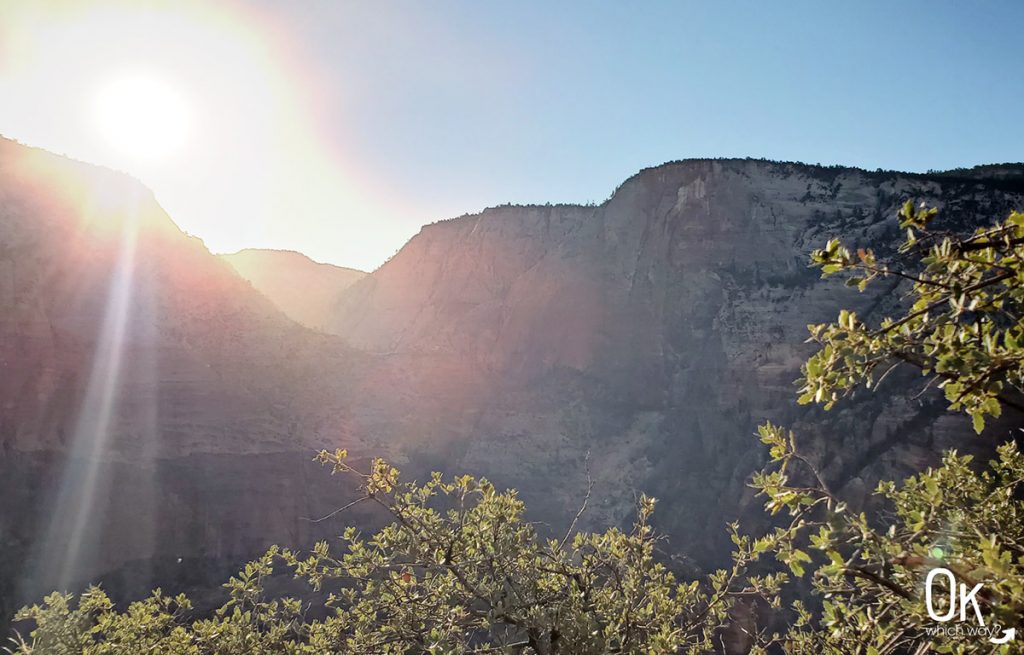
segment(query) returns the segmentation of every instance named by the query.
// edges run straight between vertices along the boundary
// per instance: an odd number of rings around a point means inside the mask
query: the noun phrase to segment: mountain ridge
[[[728,548],[714,521],[752,507],[744,479],[761,461],[751,434],[761,419],[794,425],[836,487],[862,488],[883,475],[897,478],[934,462],[938,449],[983,447],[955,436],[970,434],[962,419],[945,414],[933,394],[919,399],[862,395],[830,413],[795,406],[793,383],[807,354],[806,324],[833,320],[840,307],[850,307],[871,321],[892,310],[901,290],[883,282],[862,295],[808,268],[808,253],[831,237],[882,250],[899,238],[895,212],[907,198],[940,206],[940,225],[960,230],[983,225],[1022,205],[1024,188],[998,180],[968,180],[936,174],[891,174],[745,160],[706,160],[654,167],[627,179],[602,205],[508,205],[426,226],[386,263],[343,293],[328,329],[358,349],[399,361],[441,363],[464,372],[452,390],[490,389],[488,407],[469,406],[473,436],[434,438],[451,471],[476,471],[519,489],[531,506],[575,506],[586,484],[581,453],[592,452],[597,520],[623,521],[630,511],[631,489],[688,503],[661,520],[681,548],[706,563]],[[828,443],[833,430],[848,432],[841,446]],[[899,439],[913,425],[917,436]]]
[[[289,257],[294,255],[315,265],[329,267],[333,269],[340,269],[354,273],[367,274],[368,272],[360,269],[316,260],[302,252],[297,250],[284,248],[245,247],[231,252],[223,252],[213,253],[215,256],[228,258],[242,254],[253,253],[270,253]]]
[[[639,177],[674,167],[712,163],[759,164],[782,167],[790,167],[796,170],[834,174],[839,172],[863,174],[868,177],[885,178],[897,177],[925,179],[945,178],[954,180],[959,177],[964,181],[988,180],[999,185],[1008,182],[1012,189],[1024,191],[1024,185],[1015,184],[1013,178],[1024,177],[1024,162],[1001,162],[918,172],[879,168],[874,169],[838,164],[809,163],[793,160],[778,160],[760,157],[693,157],[667,161],[660,164],[642,168],[619,184],[604,201],[598,203],[564,202],[548,203],[510,202],[492,205],[475,212],[470,212],[426,223],[423,227],[447,223],[463,219],[477,217],[491,210],[510,207],[515,208],[532,209],[553,207],[558,208],[575,208],[598,207],[607,203],[622,186]],[[1006,176],[1009,180],[993,179],[993,174],[997,177]]]
[[[380,455],[420,480],[432,470],[485,475],[498,485],[518,488],[534,519],[555,526],[571,518],[593,478],[594,496],[580,527],[627,523],[637,490],[662,498],[659,526],[698,567],[713,567],[728,547],[723,521],[757,515],[746,477],[764,460],[751,432],[764,419],[792,426],[826,477],[856,505],[879,476],[897,477],[932,464],[944,446],[984,454],[984,440],[964,440],[971,428],[932,395],[860,395],[830,413],[795,405],[792,383],[807,353],[806,323],[833,319],[840,306],[875,320],[899,302],[899,287],[882,284],[861,295],[807,268],[807,252],[835,235],[857,245],[885,248],[898,234],[894,210],[907,198],[941,206],[940,221],[953,230],[979,226],[1024,203],[1013,183],[918,174],[885,176],[856,171],[707,161],[657,167],[628,178],[602,205],[502,206],[423,227],[392,259],[323,302],[324,332],[301,326],[197,239],[184,234],[148,194],[105,185],[110,172],[0,140],[0,458],[0,524],[8,565],[0,568],[0,615],[54,588],[100,578],[129,596],[158,585],[169,591],[221,581],[222,574],[274,541],[301,548],[338,532],[337,523],[310,523],[356,496],[310,462],[316,448],[346,447],[358,463]],[[80,482],[92,479],[90,522],[77,536],[49,525],[73,525]],[[66,575],[46,574],[70,542],[88,546]],[[110,397],[117,401],[106,418],[92,411]],[[121,344],[126,352],[117,366],[104,364]],[[343,519],[361,525],[373,518],[357,513]],[[201,573],[188,579],[178,561]]]
[[[368,273],[359,270],[318,262],[297,251],[285,250],[246,248],[233,253],[217,255],[220,259],[230,264],[236,272],[252,284],[254,288],[266,297],[293,320],[311,329],[322,330],[327,320],[328,312],[336,296]]]

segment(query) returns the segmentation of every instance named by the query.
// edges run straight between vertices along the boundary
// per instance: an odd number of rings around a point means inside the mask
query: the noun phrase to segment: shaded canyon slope
[[[628,520],[635,492],[644,491],[661,499],[660,520],[676,547],[708,564],[729,551],[723,523],[753,508],[747,480],[764,456],[753,432],[766,419],[792,426],[833,483],[859,501],[878,476],[903,476],[935,461],[940,448],[986,449],[959,417],[946,414],[936,393],[913,398],[889,385],[876,394],[862,393],[830,412],[796,405],[794,381],[808,353],[807,324],[833,320],[842,306],[876,320],[892,309],[904,290],[884,281],[862,295],[808,267],[808,253],[833,236],[882,251],[898,243],[897,207],[907,198],[938,205],[943,225],[960,228],[991,222],[1024,205],[1024,167],[1013,165],[931,175],[916,175],[747,160],[698,160],[666,164],[634,175],[600,206],[506,206],[426,226],[391,261],[341,294],[329,329],[357,348],[386,357],[419,376],[437,370],[437,383],[453,399],[487,390],[484,402],[462,401],[459,421],[424,431],[419,450],[448,469],[483,474],[520,489],[531,508],[573,510],[582,502],[588,469],[595,482],[590,518],[596,522]]]
[[[20,602],[37,599],[41,593],[103,576],[116,589],[208,583],[203,574],[220,563],[232,567],[274,542],[303,542],[332,533],[301,518],[328,512],[345,492],[311,461],[315,448],[351,442],[349,401],[369,359],[334,338],[296,325],[194,238],[182,234],[143,186],[125,176],[0,139],[0,621]]]

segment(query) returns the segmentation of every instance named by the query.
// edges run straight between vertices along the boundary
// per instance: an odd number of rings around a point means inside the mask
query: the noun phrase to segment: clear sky
[[[398,249],[422,224],[503,203],[600,202],[625,178],[644,167],[687,157],[746,156],[919,171],[1024,159],[1024,2],[666,2],[388,1],[52,3],[0,1],[0,134],[129,171],[151,186],[177,223],[219,252],[251,246],[297,249],[317,259],[371,270]],[[131,123],[132,96],[157,87],[127,83],[106,99],[105,117],[95,118],[96,96],[128,74],[159,82],[185,109],[127,133],[117,126]],[[131,152],[147,131],[182,135],[173,149]]]

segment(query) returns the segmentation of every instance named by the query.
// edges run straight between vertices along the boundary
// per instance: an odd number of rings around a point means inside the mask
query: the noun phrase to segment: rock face
[[[1021,166],[919,176],[750,161],[686,161],[646,170],[628,180],[601,206],[502,207],[426,227],[388,263],[316,306],[288,309],[263,282],[251,284],[175,226],[138,182],[0,139],[0,553],[0,616],[46,591],[94,579],[130,594],[158,584],[168,591],[216,586],[231,568],[274,542],[300,546],[339,531],[339,522],[310,523],[353,496],[309,461],[317,447],[346,447],[358,458],[386,456],[415,477],[433,469],[481,474],[521,490],[535,518],[558,523],[576,511],[591,476],[595,482],[589,524],[629,521],[636,491],[661,497],[660,519],[675,548],[707,566],[722,558],[725,521],[741,515],[753,505],[744,482],[763,457],[751,434],[764,419],[791,424],[832,481],[855,497],[878,475],[901,475],[934,461],[943,445],[984,449],[958,418],[944,415],[933,397],[862,396],[829,413],[795,406],[792,382],[807,351],[805,324],[832,319],[840,306],[856,307],[862,315],[882,315],[898,301],[899,289],[879,287],[863,295],[821,280],[806,265],[807,253],[833,234],[878,249],[895,240],[894,209],[908,196],[937,204],[952,227],[981,224],[1024,204]],[[327,329],[330,335],[301,326],[284,314]],[[372,517],[350,512],[341,522],[366,522]]]
[[[221,255],[236,271],[291,319],[309,328],[322,330],[333,310],[333,302],[338,294],[366,275],[363,271],[316,262],[298,252],[278,250],[256,249],[245,249],[232,254]]]
[[[794,381],[809,351],[806,324],[834,319],[840,306],[877,318],[892,308],[902,290],[881,284],[863,295],[820,277],[807,264],[809,252],[833,236],[881,250],[897,242],[896,209],[907,197],[937,205],[947,226],[962,227],[991,221],[1022,205],[1022,166],[997,167],[939,175],[907,175],[745,160],[679,162],[649,169],[628,180],[601,206],[502,207],[424,227],[391,261],[344,292],[329,328],[358,348],[417,366],[457,368],[463,377],[444,379],[451,392],[489,389],[485,404],[463,403],[467,427],[458,434],[423,434],[438,441],[448,468],[482,473],[519,488],[532,508],[576,508],[585,489],[587,466],[596,482],[593,520],[620,521],[628,517],[635,490],[662,498],[661,520],[678,547],[707,564],[728,550],[722,523],[751,504],[745,482],[763,456],[751,433],[764,419],[792,425],[833,481],[857,496],[878,475],[901,476],[932,462],[941,447],[980,448],[957,417],[943,415],[937,399],[865,394],[829,413],[795,405]]]

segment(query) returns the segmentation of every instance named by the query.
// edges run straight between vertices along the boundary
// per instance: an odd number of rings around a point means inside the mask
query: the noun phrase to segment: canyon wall
[[[169,590],[213,591],[231,568],[274,542],[298,546],[339,533],[345,523],[369,525],[377,518],[359,509],[327,522],[310,521],[353,499],[355,491],[310,462],[317,448],[348,448],[357,462],[381,455],[420,479],[431,470],[477,474],[520,490],[534,518],[558,531],[576,511],[592,478],[595,487],[583,527],[628,522],[639,491],[660,497],[659,524],[670,536],[670,548],[701,568],[718,563],[727,551],[724,522],[759,515],[745,481],[765,456],[752,434],[764,419],[789,424],[835,486],[857,503],[877,476],[902,476],[936,461],[941,447],[983,452],[1013,425],[1008,421],[979,438],[934,395],[900,392],[898,383],[844,402],[832,412],[796,406],[793,382],[809,349],[806,324],[831,320],[842,306],[874,319],[894,310],[903,289],[884,282],[861,295],[808,269],[807,254],[833,236],[881,250],[896,244],[895,208],[907,198],[937,204],[946,227],[982,225],[1024,205],[1024,167],[1009,166],[931,175],[912,175],[745,160],[693,160],[649,168],[626,181],[602,205],[501,207],[426,226],[388,264],[348,285],[319,279],[321,332],[291,320],[276,291],[248,281],[173,224],[144,186],[124,176],[0,139],[0,549],[0,615],[50,589],[97,579],[128,594],[158,584]]]
[[[863,392],[829,412],[796,405],[794,381],[812,347],[805,343],[808,324],[833,320],[841,307],[854,308],[870,321],[894,311],[906,289],[884,280],[862,294],[808,267],[809,252],[832,237],[884,252],[899,243],[896,210],[907,198],[941,207],[939,227],[962,229],[998,220],[1022,205],[1024,179],[1020,165],[920,176],[749,160],[694,160],[647,169],[626,181],[602,205],[502,207],[426,226],[387,264],[341,293],[330,329],[361,350],[405,363],[409,370],[458,369],[461,378],[439,378],[453,398],[487,389],[486,402],[461,402],[467,427],[420,434],[434,446],[417,446],[451,470],[479,472],[520,489],[532,508],[575,509],[587,487],[587,469],[595,482],[591,521],[626,521],[638,490],[662,498],[660,520],[678,549],[708,564],[728,552],[723,521],[754,512],[746,481],[765,456],[752,433],[765,419],[791,426],[834,484],[860,500],[879,476],[904,476],[936,461],[942,447],[984,450],[1010,427],[996,425],[984,439],[974,439],[962,418],[944,413],[945,404],[934,392],[918,397],[899,388],[917,376],[895,378],[876,393]]]

